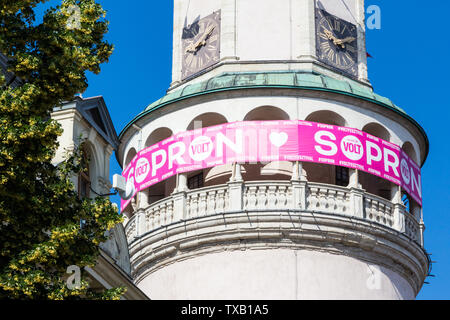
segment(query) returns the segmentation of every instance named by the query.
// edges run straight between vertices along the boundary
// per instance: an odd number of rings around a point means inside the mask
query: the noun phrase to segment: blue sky
[[[366,6],[377,4],[381,9],[382,19],[381,30],[367,30],[367,50],[374,58],[369,60],[369,77],[377,93],[390,98],[421,124],[428,134],[431,144],[430,155],[423,169],[425,233],[425,245],[428,252],[432,253],[432,260],[437,261],[433,266],[433,273],[437,277],[426,279],[431,284],[425,284],[418,299],[450,299],[450,247],[450,215],[446,206],[450,198],[450,172],[448,168],[450,153],[448,130],[450,117],[450,105],[448,96],[450,44],[448,24],[449,1],[437,1],[427,4],[420,0],[394,1],[366,0]],[[118,134],[130,120],[147,106],[164,95],[171,81],[173,0],[165,1],[136,0],[127,2],[114,0],[98,0],[108,12],[107,18],[110,22],[110,30],[107,39],[115,45],[115,51],[109,63],[103,66],[101,75],[89,75],[89,87],[83,97],[102,95],[106,102]],[[122,172],[113,156],[111,162],[111,174]]]

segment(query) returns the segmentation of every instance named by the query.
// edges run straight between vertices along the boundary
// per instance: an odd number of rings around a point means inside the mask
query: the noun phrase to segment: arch
[[[155,130],[150,134],[145,143],[145,147],[149,147],[155,144],[159,143],[159,142],[171,137],[173,134],[172,130],[166,127],[162,127]]]
[[[136,155],[137,153],[135,149],[133,148],[131,148],[128,152],[126,158],[124,159],[126,159],[124,163],[124,168],[126,168],[130,163]]]
[[[280,108],[271,106],[261,106],[263,107],[258,107],[252,110],[244,117],[244,121],[261,121],[282,120],[290,120],[290,118],[288,114]]]
[[[274,161],[264,165],[261,169],[261,173],[259,173],[263,176],[283,175],[285,176],[292,177],[293,169],[293,164],[292,162],[284,161]]]
[[[388,130],[383,126],[377,123],[370,123],[366,125],[365,125],[363,129],[361,130],[373,136],[377,137],[386,141],[390,141],[391,136]]]
[[[187,128],[187,130],[192,130],[196,129],[209,127],[226,123],[228,123],[228,121],[223,115],[218,113],[211,112],[209,113],[204,113],[194,118],[190,123]]]
[[[338,114],[332,111],[326,110],[320,110],[322,111],[317,111],[310,114],[305,120],[307,121],[314,122],[331,125],[339,126],[344,127],[347,125],[347,121],[341,116]]]
[[[209,186],[217,184],[223,184],[228,182],[232,174],[233,169],[233,165],[230,163],[227,164],[213,167],[209,169],[205,170],[205,186]],[[241,172],[243,172],[242,169],[244,167],[241,167]]]
[[[412,143],[408,142],[405,142],[402,147],[402,149],[417,165],[418,163],[417,154],[414,147],[413,147]]]
[[[85,155],[89,161],[89,168],[88,168],[91,178],[95,177],[96,173],[96,168],[98,168],[97,164],[98,162],[96,151],[94,145],[88,141],[85,141],[82,146],[83,150],[83,151]]]

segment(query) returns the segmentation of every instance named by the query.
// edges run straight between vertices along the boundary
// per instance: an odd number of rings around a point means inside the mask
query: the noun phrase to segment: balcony
[[[346,218],[353,222],[362,222],[374,227],[386,227],[393,231],[403,235],[423,248],[423,234],[424,228],[417,217],[407,211],[401,203],[393,203],[376,195],[370,194],[359,188],[347,187],[297,180],[291,181],[257,181],[253,182],[235,181],[225,184],[173,193],[172,195],[154,203],[145,208],[138,209],[126,225],[126,231],[127,239],[131,249],[142,239],[158,233],[168,235],[170,230],[181,224],[196,229],[195,223],[206,218],[216,218],[210,226],[223,224],[227,223],[226,218],[231,218],[244,214],[248,216],[248,223],[258,225],[264,220],[264,216],[269,217],[274,221],[274,216],[278,215],[280,223],[285,219],[294,219],[305,214],[313,218],[317,216],[340,219]]]

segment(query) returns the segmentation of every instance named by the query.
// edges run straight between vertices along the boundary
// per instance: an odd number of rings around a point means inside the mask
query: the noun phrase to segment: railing
[[[413,215],[410,214],[405,211],[405,233],[408,237],[417,242],[420,242],[420,236],[421,232],[420,225],[416,220]]]
[[[393,228],[395,223],[394,212],[394,205],[389,201],[379,197],[375,196],[376,195],[365,194],[364,199],[365,219],[382,224],[387,226]]]
[[[244,185],[243,196],[243,206],[244,210],[271,209],[285,209],[292,208],[292,189],[290,183],[282,182],[249,182]]]
[[[138,210],[126,225],[126,233],[129,244],[137,237],[160,228],[180,221],[221,214],[244,211],[255,212],[262,210],[266,211],[275,210],[285,210],[335,214],[355,217],[386,226],[403,233],[411,239],[420,243],[422,230],[418,221],[399,204],[394,204],[387,200],[365,192],[359,189],[342,187],[318,183],[294,181],[259,181],[255,182],[237,182],[178,193],[152,204],[146,208]]]
[[[313,183],[315,184],[308,184],[307,206],[307,210],[314,211],[331,213],[346,214],[350,214],[350,190],[346,188],[342,187],[334,186],[323,184]]]
[[[228,190],[227,185],[221,185],[192,191],[186,194],[186,213],[185,218],[188,219],[192,218],[199,217],[221,213],[228,211],[229,207],[229,203]]]

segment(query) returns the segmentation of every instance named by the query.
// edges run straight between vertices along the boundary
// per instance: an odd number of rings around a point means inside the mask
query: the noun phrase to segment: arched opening
[[[290,118],[288,114],[286,112],[279,108],[271,106],[263,106],[252,110],[244,117],[244,121],[261,121],[284,120],[289,120]]]
[[[211,169],[207,169],[194,172],[187,174],[187,185],[189,189],[197,189],[202,187],[215,185],[225,183],[228,181],[232,173],[232,166],[228,165],[221,165],[223,166],[218,166]],[[228,123],[228,120],[222,115],[218,113],[211,113],[202,114],[196,117],[192,120],[186,130],[192,130],[214,126],[222,124]]]
[[[392,192],[393,184],[390,182],[380,177],[364,172],[359,172],[359,181],[363,189],[367,192],[378,196],[388,200],[392,200]],[[386,141],[390,141],[391,136],[387,129],[381,125],[377,123],[369,123],[361,130],[371,135]]]
[[[145,207],[170,196],[173,192],[176,186],[176,178],[177,177],[173,176],[152,186],[142,191],[141,190],[142,195],[141,202],[140,206],[145,209]]]
[[[187,131],[201,128],[205,128],[209,127],[226,123],[228,123],[227,119],[222,115],[218,113],[204,113],[194,118],[190,123],[187,128]]]
[[[81,149],[81,170],[78,176],[78,196],[81,198],[90,198],[91,180],[91,176],[93,172],[92,167],[93,166],[92,161],[92,153],[90,149],[87,145],[83,145]]]
[[[126,157],[125,160],[123,168],[125,169],[131,162],[136,155],[137,153],[135,149],[133,148],[131,148],[128,152]]]
[[[369,123],[361,130],[373,136],[377,137],[386,141],[390,141],[391,136],[387,129],[381,125],[377,123]]]
[[[320,111],[318,111],[314,112],[308,116],[305,120],[307,121],[320,123],[324,124],[340,126],[343,127],[347,125],[346,121],[343,117],[336,113],[332,111],[324,110]]]
[[[164,127],[157,129],[153,131],[147,139],[145,145],[145,147],[149,147],[158,143],[166,139],[171,137],[173,135],[172,131],[168,128]]]
[[[225,184],[229,181],[232,174],[233,164],[229,163],[231,164],[227,164],[219,166],[214,167],[204,170],[204,184],[206,187],[209,186]],[[242,169],[240,173],[243,173]]]
[[[281,180],[289,180],[292,174],[292,162],[284,162],[276,161],[276,162],[252,164],[246,164],[242,166],[243,170],[242,174],[245,181]],[[267,121],[286,120],[290,120],[289,115],[281,109],[273,106],[261,106],[252,110],[244,117],[244,121]],[[253,143],[250,140],[249,143]]]
[[[348,168],[324,164],[312,163],[304,163],[303,167],[307,174],[308,181],[313,182],[331,184],[347,187],[348,186],[350,173]],[[311,113],[305,120],[307,121],[343,127],[347,125],[346,119],[333,111],[323,110]]]
[[[418,161],[416,152],[413,146],[410,142],[405,142],[402,147],[402,149],[408,156],[410,158],[417,164],[418,164]]]
[[[362,187],[366,192],[383,198],[390,201],[392,200],[392,192],[393,184],[389,181],[381,178],[372,174],[361,171],[359,171],[359,181]]]
[[[303,163],[303,168],[306,172],[307,178],[309,182],[312,182],[328,184],[333,184],[337,185],[336,180],[336,166],[325,164],[306,162]],[[348,168],[346,171],[348,175]]]

